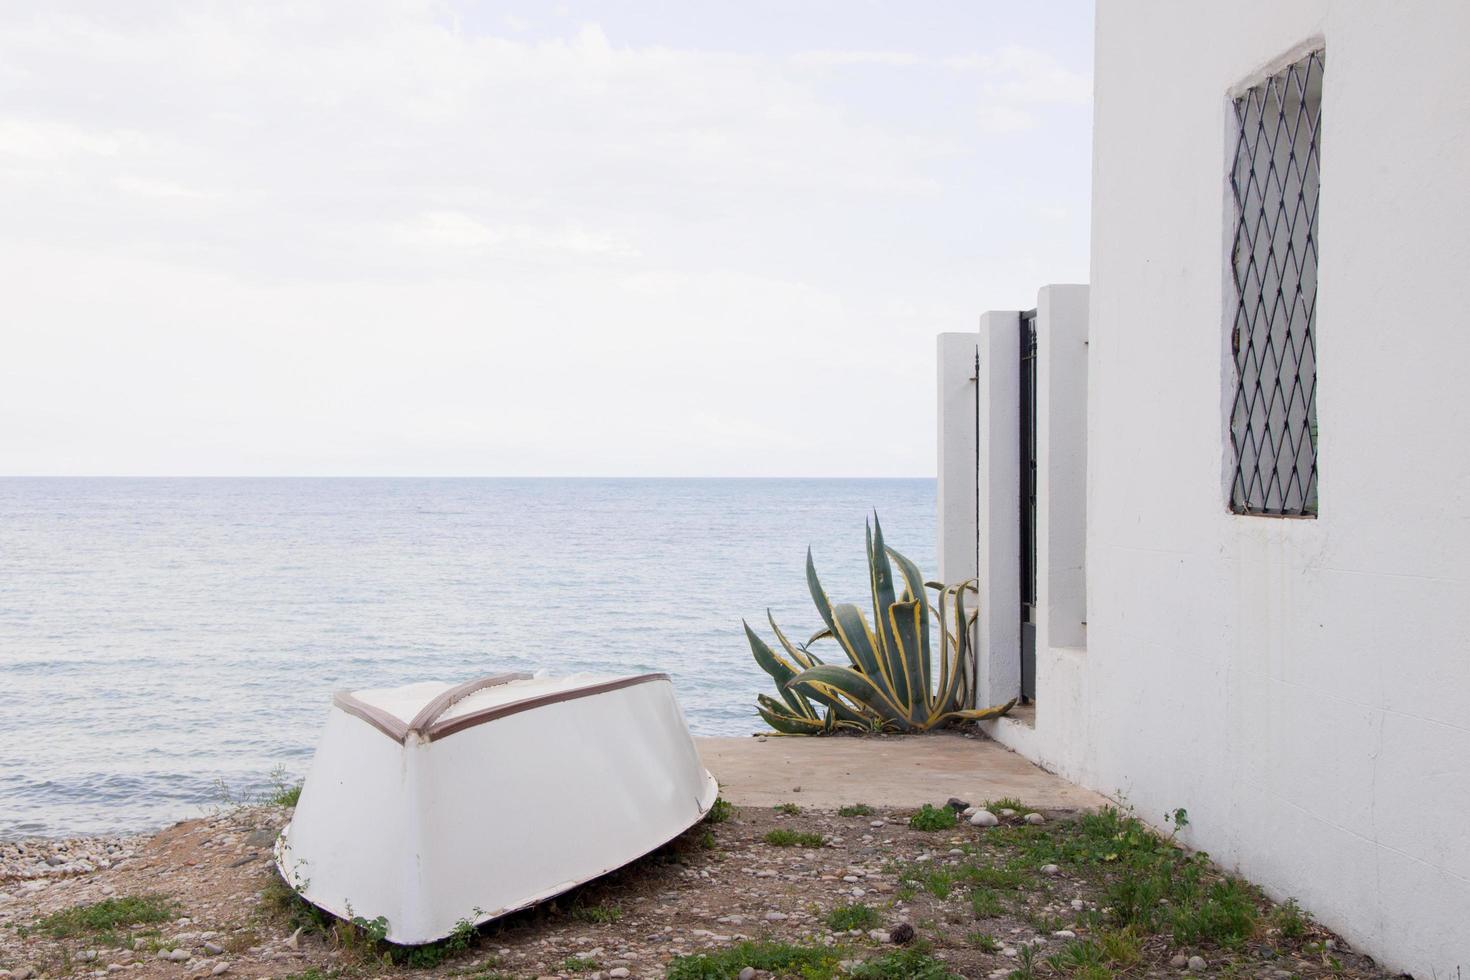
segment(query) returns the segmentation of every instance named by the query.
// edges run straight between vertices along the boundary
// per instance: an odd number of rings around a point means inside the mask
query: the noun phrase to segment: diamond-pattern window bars
[[[1317,50],[1269,78],[1234,100],[1238,142],[1230,180],[1237,214],[1231,264],[1237,302],[1232,333],[1236,386],[1230,421],[1234,471],[1229,503],[1236,513],[1282,516],[1315,516],[1317,511],[1317,442],[1315,322],[1317,291],[1321,95],[1325,53]]]

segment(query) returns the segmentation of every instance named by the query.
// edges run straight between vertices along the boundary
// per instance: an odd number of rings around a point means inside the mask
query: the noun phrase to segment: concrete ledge
[[[1092,809],[1110,801],[1043,770],[994,741],[947,733],[920,736],[842,737],[696,738],[696,743],[706,766],[720,782],[722,796],[739,805],[769,806],[788,801],[824,810],[859,802],[888,807],[916,806],[925,802],[941,804],[953,796],[975,803],[1011,796],[1037,808]]]

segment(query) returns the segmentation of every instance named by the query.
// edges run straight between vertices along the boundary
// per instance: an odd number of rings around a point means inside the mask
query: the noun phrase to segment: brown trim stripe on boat
[[[531,679],[531,674],[513,673],[480,678],[457,685],[437,695],[406,724],[391,712],[361,700],[348,690],[334,694],[333,702],[336,707],[366,722],[395,741],[406,743],[409,734],[415,732],[430,741],[501,718],[551,704],[566,702],[649,682],[671,680],[666,673],[649,673],[545,694],[483,709],[452,718],[442,720],[441,715],[461,699],[480,690],[522,679]]]
[[[334,705],[345,712],[363,720],[389,737],[401,743],[406,741],[408,727],[402,720],[385,710],[361,700],[349,691],[336,692],[333,698]]]
[[[478,725],[546,705],[560,703],[621,689],[645,683],[670,680],[669,675],[662,673],[650,673],[546,694],[479,710],[460,716],[436,721],[424,735],[432,741]]]
[[[464,682],[449,688],[434,697],[420,710],[408,724],[407,729],[410,732],[426,733],[440,716],[453,705],[468,695],[487,688],[502,685],[513,681],[531,679],[533,675],[527,672],[511,672],[502,674],[492,675]]]

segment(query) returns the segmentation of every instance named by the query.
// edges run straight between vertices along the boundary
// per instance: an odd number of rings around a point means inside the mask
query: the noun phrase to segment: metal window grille
[[[1237,302],[1232,333],[1236,388],[1229,424],[1235,465],[1229,503],[1236,513],[1283,516],[1315,516],[1317,509],[1317,444],[1315,318],[1317,291],[1321,96],[1325,54],[1318,50],[1269,78],[1233,101],[1238,140],[1231,180],[1237,218],[1231,262]]]

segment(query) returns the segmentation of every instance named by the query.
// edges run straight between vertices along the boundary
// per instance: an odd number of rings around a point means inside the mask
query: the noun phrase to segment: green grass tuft
[[[844,817],[852,817],[871,816],[876,813],[875,809],[869,805],[864,803],[858,803],[839,808],[838,815]]]
[[[827,915],[826,924],[835,931],[868,930],[878,927],[881,923],[881,917],[876,910],[862,903],[855,903],[837,906]]]
[[[937,808],[926,803],[915,813],[910,817],[909,826],[915,829],[928,832],[932,832],[955,828],[957,824],[957,814],[952,808],[945,806]]]
[[[735,809],[733,805],[721,797],[717,797],[705,817],[705,821],[712,824],[717,824],[725,822],[733,816]]]
[[[52,913],[38,922],[34,928],[57,940],[84,935],[115,940],[111,934],[116,930],[138,925],[163,922],[175,917],[176,905],[166,896],[155,894],[113,897],[92,904],[75,906]]]
[[[593,958],[572,956],[565,959],[561,965],[562,972],[569,973],[576,973],[589,972],[597,969],[597,961]]]
[[[591,924],[610,924],[618,922],[622,916],[622,910],[616,906],[600,905],[575,906],[571,911],[572,917],[578,921]]]
[[[893,951],[860,964],[851,970],[850,976],[864,980],[963,980],[958,975],[950,971],[943,963],[932,956],[928,946],[923,943],[916,943],[909,947]]]
[[[765,842],[774,846],[785,847],[800,846],[810,848],[822,847],[823,842],[822,835],[815,833],[794,831],[783,829],[776,829],[765,834],[763,838]]]
[[[792,816],[800,815],[802,811],[800,806],[792,802],[785,802],[772,807],[776,812]]]
[[[745,941],[727,948],[674,958],[666,968],[666,980],[734,980],[746,966],[781,976],[794,976],[809,980],[829,980],[837,974],[841,951],[834,948],[812,948],[783,943]]]

